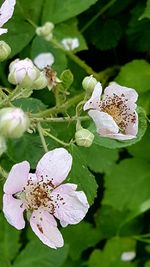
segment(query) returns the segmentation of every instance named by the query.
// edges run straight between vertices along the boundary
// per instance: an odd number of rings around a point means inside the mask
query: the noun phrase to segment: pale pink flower
[[[17,229],[23,229],[25,225],[23,214],[25,210],[31,215],[29,221],[32,229],[42,242],[48,246],[53,248],[62,247],[64,243],[63,238],[57,227],[57,223],[54,217],[60,220],[60,224],[64,227],[70,224],[77,224],[83,219],[88,210],[89,206],[85,194],[81,191],[76,191],[78,185],[69,183],[61,184],[66,178],[71,169],[72,161],[72,156],[63,148],[58,148],[46,153],[37,164],[36,170],[35,174],[29,173],[30,169],[30,166],[27,160],[13,166],[4,185],[3,210],[7,221]]]
[[[8,30],[3,28],[1,28],[12,16],[14,11],[15,3],[16,5],[16,0],[5,0],[0,9],[0,35],[5,34],[3,33],[7,33]]]
[[[84,110],[89,110],[88,114],[94,121],[96,125],[97,131],[101,136],[107,137],[120,140],[126,140],[136,138],[138,130],[138,115],[136,111],[137,106],[135,102],[137,101],[138,95],[134,89],[121,86],[114,82],[104,89],[104,94],[102,97],[102,85],[98,82],[95,87],[92,95],[90,99],[86,102],[84,106]]]
[[[41,53],[37,55],[34,59],[34,63],[38,68],[42,70],[46,67],[48,66],[52,66],[52,65],[54,62],[54,58],[53,54],[48,52],[49,53],[43,52],[45,53]]]

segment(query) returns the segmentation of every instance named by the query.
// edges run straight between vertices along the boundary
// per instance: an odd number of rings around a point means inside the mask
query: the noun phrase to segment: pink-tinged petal
[[[64,244],[63,238],[60,232],[57,227],[57,224],[53,216],[48,213],[47,211],[43,211],[37,210],[32,213],[30,220],[30,224],[32,229],[42,242],[46,245],[52,248],[62,247]]]
[[[3,28],[1,28],[0,31],[0,35],[1,35],[8,32],[8,30]]]
[[[104,112],[103,112],[96,110],[90,110],[88,113],[91,118],[92,118],[96,125],[97,131],[100,135],[105,136],[109,134],[117,134],[119,131],[119,129],[116,123],[110,115]]]
[[[130,140],[135,138],[137,137],[132,135],[119,133],[117,134],[108,134],[106,137],[113,139],[120,140],[121,141]]]
[[[52,191],[51,196],[52,201],[53,199],[54,209],[54,216],[59,219],[62,226],[64,227],[68,225],[69,224],[76,224],[80,222],[85,216],[88,210],[89,206],[86,196],[83,191],[75,191],[76,187],[76,185],[72,184],[65,184],[61,185]]]
[[[28,180],[32,182],[33,184],[37,184],[39,181],[38,176],[37,178],[36,174],[32,173],[29,173],[28,178]]]
[[[26,185],[29,173],[30,167],[29,163],[27,161],[23,161],[23,162],[16,164],[13,166],[4,185],[4,192],[8,194],[13,194],[22,191],[24,186]]]
[[[138,132],[138,115],[136,111],[134,112],[135,114],[135,121],[134,122],[130,121],[128,123],[126,127],[125,132],[127,135],[133,135],[134,137],[135,138]]]
[[[16,5],[16,0],[5,0],[0,9],[0,27],[2,27],[12,16],[14,11],[15,3]]]
[[[6,218],[9,223],[13,226],[19,230],[24,228],[25,226],[25,222],[23,217],[23,213],[25,208],[24,209],[23,202],[21,200],[13,198],[13,196],[5,194],[4,193],[3,200],[3,211]]]
[[[107,87],[106,87],[104,91],[104,95],[107,95],[111,97],[115,94],[116,94],[116,95],[121,97],[123,94],[127,100],[134,103],[135,102],[136,102],[138,98],[138,94],[137,93],[134,89],[123,86],[120,85],[114,82],[113,82]]]
[[[53,185],[56,186],[63,182],[66,178],[68,174],[70,171],[72,164],[72,157],[71,155],[66,149],[62,148],[58,148],[56,149],[55,149],[46,153],[37,164],[36,173],[37,177],[42,180],[46,182],[48,181],[52,182]]]
[[[84,109],[84,111],[88,110],[89,109],[97,109],[99,108],[99,104],[102,92],[102,87],[100,82],[98,82],[95,87],[92,94],[91,98],[86,102],[83,109]]]

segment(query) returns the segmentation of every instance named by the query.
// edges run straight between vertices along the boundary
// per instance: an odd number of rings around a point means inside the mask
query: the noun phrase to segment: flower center
[[[128,100],[127,98],[126,100],[124,94],[120,95],[122,96],[120,97],[115,94],[114,93],[112,97],[106,96],[106,98],[104,100],[100,101],[100,110],[110,115],[114,120],[120,129],[121,132],[125,132],[125,130],[128,125],[128,123],[135,123],[136,119],[135,112],[131,112],[130,108],[128,107],[126,103]]]

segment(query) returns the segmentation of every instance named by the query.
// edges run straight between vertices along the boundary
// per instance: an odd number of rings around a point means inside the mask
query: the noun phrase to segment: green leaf
[[[0,264],[2,259],[5,261],[10,260],[10,261],[14,259],[19,250],[20,246],[19,240],[20,238],[20,232],[16,230],[16,229],[9,225],[9,224],[3,216],[1,212],[0,217]],[[2,264],[1,266],[3,266]]]
[[[65,55],[64,52],[57,48],[53,47],[50,43],[50,42],[45,41],[43,38],[36,36],[33,40],[31,48],[31,56],[32,60],[39,54],[45,52],[49,52],[53,54],[55,60],[53,66],[52,64],[52,68],[58,72],[58,74],[61,74],[64,69],[66,69],[67,65],[67,60]]]
[[[84,155],[84,157],[88,166],[92,171],[97,172],[104,172],[108,173],[111,169],[112,165],[117,161],[118,157],[118,151],[116,150],[111,150],[107,148],[103,147],[98,146],[100,145],[93,144],[91,147],[87,148],[81,147],[81,150]]]
[[[144,110],[142,108],[138,107],[139,125],[139,127],[137,137],[131,140],[121,141],[116,140],[109,138],[103,137],[96,133],[96,129],[94,124],[92,123],[89,129],[95,134],[94,144],[95,144],[101,147],[102,146],[108,148],[114,149],[115,148],[121,148],[129,146],[134,144],[140,141],[141,139],[145,133],[147,126],[147,122]]]
[[[97,48],[101,50],[108,50],[113,48],[116,47],[120,39],[122,34],[122,30],[120,25],[118,21],[113,19],[107,19],[105,22],[99,21],[96,22],[91,29],[90,34],[89,32],[91,39],[92,43],[94,43]],[[97,28],[98,30],[98,35],[97,32]]]
[[[20,98],[22,99],[18,99],[14,101],[13,102],[13,103],[16,107],[20,107],[22,109],[26,112],[30,112],[34,113],[39,112],[42,110],[46,109],[46,105],[43,104],[42,101],[38,100],[40,99],[32,98]]]
[[[140,17],[140,19],[142,19],[146,18],[150,19],[150,0],[147,0],[146,5],[146,7],[143,13]]]
[[[125,262],[121,260],[121,255],[123,252],[134,251],[135,251],[135,243],[133,239],[125,238],[121,238],[118,237],[108,240],[103,250],[99,250],[97,249],[93,251],[91,255],[88,263],[88,267],[100,267],[98,266],[105,267],[131,267],[135,266],[135,265],[129,262]]]
[[[150,65],[147,61],[143,60],[134,60],[124,65],[121,69],[118,75],[115,80],[118,83],[121,85],[129,87],[136,89],[138,93],[143,93],[149,90],[150,90]],[[138,72],[138,76],[137,74]]]
[[[137,158],[146,159],[144,160],[150,161],[150,141],[149,143],[150,137],[150,126],[148,126],[146,133],[143,138],[140,142],[136,144],[131,146],[132,147],[128,147],[128,150],[131,155]]]
[[[86,160],[85,160],[81,150],[80,149],[80,148],[74,145],[73,144],[70,150],[72,151],[70,151],[73,157],[73,165],[70,173],[69,176],[68,182],[77,184],[78,186],[78,190],[83,190],[85,193],[89,202],[89,204],[92,204],[96,196],[97,188],[97,184],[94,177],[88,169],[86,164]]]
[[[150,198],[149,194],[150,180],[150,165],[146,161],[139,159],[127,159],[122,161],[117,165],[113,167],[111,173],[105,177],[105,190],[104,197],[102,201],[103,204],[112,206],[115,209],[121,211],[135,211],[146,201]],[[141,209],[141,213],[143,212]]]
[[[42,146],[41,141],[39,136],[35,134],[24,134],[23,137],[19,138],[20,139],[10,140],[8,142],[8,146],[7,155],[16,163],[26,160],[30,162],[31,168],[35,168],[39,159],[43,156],[44,152],[44,150]]]
[[[65,261],[67,257],[68,251],[68,246],[64,246],[63,248],[55,250],[48,247],[44,245],[38,240],[36,242],[35,240],[30,242],[27,245],[21,252],[16,259],[13,265],[13,267],[28,267],[32,266],[41,267],[61,267]]]
[[[44,6],[42,19],[43,23],[50,20],[51,21],[54,23],[59,23],[75,16],[81,13],[97,2],[97,0],[86,0],[82,1],[78,0],[66,0],[62,1],[58,0],[54,0],[48,1],[50,0],[45,0],[45,4]]]
[[[140,95],[140,97],[138,101],[139,106],[140,106],[145,110],[146,114],[148,114],[149,116],[150,112],[150,90]]]
[[[89,223],[85,222],[81,222],[80,224],[72,226],[70,226],[62,230],[63,235],[64,237],[65,243],[69,244],[70,248],[69,253],[70,257],[74,260],[78,260],[81,256],[82,252],[88,248],[95,246],[100,240],[101,238],[101,232],[95,228]],[[86,234],[89,233],[91,234]]]
[[[150,261],[147,261],[145,265],[143,266],[146,267],[150,267]]]

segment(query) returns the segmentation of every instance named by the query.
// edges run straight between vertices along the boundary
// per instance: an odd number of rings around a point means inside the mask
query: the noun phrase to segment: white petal
[[[126,252],[123,252],[121,255],[121,260],[124,261],[129,261],[133,260],[136,256],[136,252],[134,251],[130,251]]]
[[[119,134],[107,134],[107,136],[106,137],[118,140],[123,140],[121,141],[130,140],[136,138],[136,136],[127,134],[117,133]]]
[[[100,135],[105,136],[107,136],[109,134],[117,134],[119,131],[119,129],[116,123],[110,115],[104,112],[103,112],[96,110],[90,110],[88,113],[89,115],[94,121],[96,125],[97,131]]]
[[[8,30],[3,28],[0,28],[0,35],[1,35],[8,32]]]
[[[6,218],[9,223],[16,228],[19,229],[19,230],[24,228],[25,226],[25,222],[23,217],[24,207],[22,201],[14,198],[10,195],[4,194],[3,199],[3,211]]]
[[[52,66],[52,65],[54,62],[54,57],[52,53],[40,53],[39,55],[35,57],[34,62],[34,63],[38,68],[42,70],[47,66]]]
[[[75,191],[76,187],[76,185],[71,184],[65,184],[61,185],[52,191],[51,196],[52,200],[53,198],[54,207],[55,205],[54,212],[54,216],[60,220],[60,222],[63,227],[67,226],[69,224],[76,224],[80,222],[85,216],[88,210],[89,206],[86,196],[83,191]]]
[[[83,111],[90,109],[95,109],[99,108],[99,104],[102,92],[102,87],[100,82],[98,82],[94,88],[91,98],[86,102],[83,109],[85,110]]]
[[[32,229],[42,242],[46,245],[52,248],[62,247],[64,244],[63,238],[60,232],[57,227],[57,224],[53,216],[49,214],[49,213],[45,211],[41,211],[37,210],[32,213],[30,220],[30,224]]]
[[[104,95],[113,96],[113,94],[117,94],[115,95],[120,96],[123,94],[128,101],[134,102],[133,103],[137,101],[138,97],[138,95],[136,91],[135,90],[135,89],[130,88],[123,86],[120,85],[115,82],[112,82],[109,86],[105,88],[104,93]]]
[[[16,5],[16,0],[5,0],[0,9],[0,27],[2,27],[12,16],[14,11],[15,3]]]
[[[54,186],[56,186],[63,182],[65,180],[69,173],[72,165],[72,157],[71,155],[66,149],[62,148],[59,148],[55,149],[46,153],[37,164],[36,173],[37,177],[45,181],[51,181]]]
[[[136,111],[134,111],[135,113],[135,119],[136,117],[135,122],[134,124],[132,121],[128,122],[128,126],[127,124],[125,131],[127,135],[133,135],[134,137],[135,138],[138,132],[138,115]]]
[[[72,50],[73,50],[79,47],[79,42],[78,38],[65,38],[61,40],[62,45],[64,46],[65,50],[69,50],[67,51]]]
[[[9,194],[13,194],[22,191],[24,186],[26,185],[29,173],[30,167],[29,163],[26,161],[24,161],[18,164],[15,164],[10,171],[10,172],[6,181],[4,185],[4,192]]]

